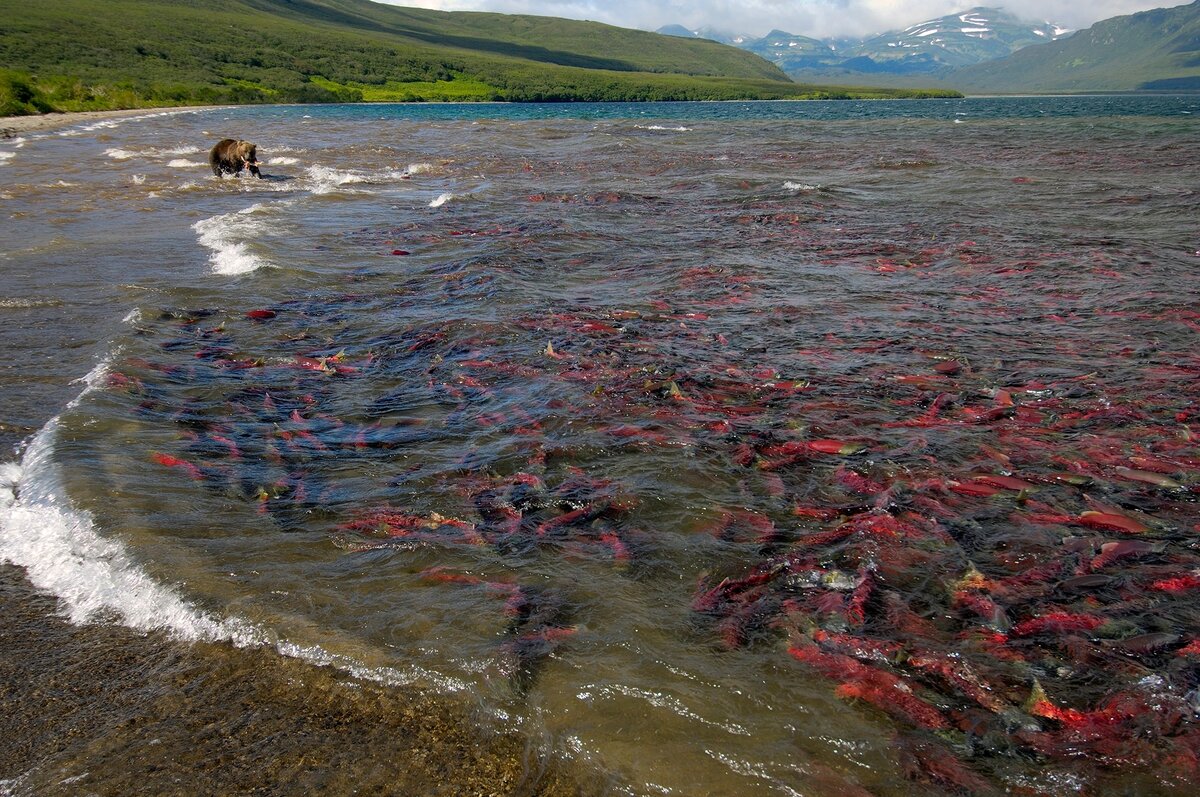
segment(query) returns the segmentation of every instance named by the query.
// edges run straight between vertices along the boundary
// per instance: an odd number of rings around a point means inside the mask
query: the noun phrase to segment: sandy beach
[[[197,111],[230,106],[181,106],[177,107],[148,108],[79,112],[60,112],[38,115],[0,117],[0,137],[8,137],[26,133],[55,129],[81,123],[112,118],[120,118],[169,113]]]

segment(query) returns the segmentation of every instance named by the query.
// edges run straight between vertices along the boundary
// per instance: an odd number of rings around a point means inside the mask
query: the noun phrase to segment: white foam
[[[72,507],[63,489],[60,472],[53,451],[61,419],[54,417],[32,438],[21,462],[0,464],[0,560],[23,568],[32,585],[56,596],[64,616],[77,625],[114,617],[126,626],[143,631],[162,630],[185,640],[227,640],[247,643],[242,624],[222,623],[196,609],[173,590],[152,580],[129,556],[121,542],[100,536],[90,515]],[[79,405],[86,396],[106,383],[111,360],[105,359],[74,384],[84,383],[84,390],[66,406],[67,412]]]
[[[0,152],[0,165],[4,165],[6,164],[15,157],[15,153],[11,152]]]
[[[220,619],[204,612],[173,589],[155,581],[132,559],[122,542],[101,536],[90,514],[74,509],[62,490],[58,465],[53,461],[54,443],[60,422],[57,417],[36,433],[21,463],[0,464],[0,561],[23,567],[32,585],[57,597],[63,614],[76,625],[112,619],[140,631],[162,631],[184,641],[226,641],[243,648],[263,647],[320,666],[333,666],[362,679],[398,686],[423,682],[446,692],[469,691],[470,683],[414,666],[404,670],[394,667],[367,667],[360,662],[317,645],[299,645],[236,617]],[[104,362],[83,380],[89,385],[68,407],[77,405],[84,396],[102,383],[108,365]]]
[[[130,325],[137,324],[142,318],[141,310],[139,308],[131,309],[122,320],[122,323]]]
[[[177,158],[168,162],[167,166],[171,168],[187,168],[204,167],[209,165],[203,162],[191,161],[181,158]]]
[[[637,129],[642,129],[656,131],[688,132],[694,129],[683,126],[675,126],[649,125],[647,126],[637,125]]]
[[[0,309],[32,309],[52,307],[57,307],[62,305],[61,300],[53,299],[19,298],[14,298],[0,297]]]
[[[134,151],[118,148],[110,148],[105,151],[106,155],[116,160],[143,159],[149,158],[179,156],[194,154],[201,152],[199,147],[189,145],[170,148],[147,148],[142,150]]]
[[[120,119],[109,119],[82,126],[70,128],[58,133],[59,136],[67,137],[80,135],[86,132],[94,132],[94,131],[116,127],[120,123]]]
[[[68,404],[68,409],[76,407],[87,394],[103,386],[111,370],[111,358],[106,358],[98,362],[96,366],[84,376],[71,382],[70,384],[82,384],[86,387],[73,401]]]
[[[677,715],[699,723],[720,729],[732,735],[750,736],[751,732],[743,726],[736,723],[709,720],[690,708],[679,698],[659,692],[623,684],[587,684],[575,695],[580,701],[589,702],[596,700],[611,700],[618,696],[642,700],[656,708],[667,710]]]
[[[319,666],[332,666],[359,678],[393,686],[425,684],[447,693],[472,690],[470,682],[413,665],[368,667],[360,661],[314,644],[298,644],[236,616],[221,618],[201,610],[176,589],[157,582],[139,566],[121,541],[102,536],[91,515],[73,507],[63,488],[60,469],[54,456],[61,415],[52,419],[32,438],[20,463],[0,463],[0,561],[22,567],[33,586],[57,597],[62,615],[77,624],[114,620],[140,631],[161,631],[183,641],[224,641],[241,648],[263,648]],[[66,413],[80,405],[86,395],[106,385],[112,359],[104,359],[78,382],[85,387],[65,408]],[[0,781],[0,796],[4,786],[17,781]]]
[[[116,128],[121,123],[121,119],[106,119],[88,125],[80,126],[79,131],[89,132],[104,129]]]
[[[210,258],[213,273],[224,275],[238,275],[252,272],[266,265],[266,261],[249,251],[249,242],[266,230],[266,221],[255,216],[265,207],[259,203],[239,211],[216,216],[196,222],[192,227],[198,234],[198,242],[212,251]]]
[[[395,667],[368,667],[348,656],[333,653],[318,645],[305,646],[273,637],[244,623],[237,623],[240,639],[245,641],[234,640],[240,647],[265,646],[272,648],[282,655],[302,660],[318,666],[330,666],[344,671],[358,678],[392,686],[407,686],[420,682],[429,683],[442,692],[465,692],[473,689],[471,684],[463,680],[431,671],[416,665],[409,665],[405,671]]]
[[[455,194],[447,192],[440,195],[429,203],[429,208],[435,208],[440,207],[455,198]]]
[[[140,185],[144,184],[146,178],[145,175],[140,175],[136,174],[131,176],[130,181],[136,185]]]
[[[818,184],[812,184],[800,183],[789,181],[787,181],[783,184],[783,188],[788,191],[795,192],[803,192],[820,190],[822,186]]]
[[[0,467],[0,560],[22,567],[33,586],[57,596],[64,614],[75,624],[87,623],[103,617],[117,616],[124,625],[140,630],[165,630],[188,639],[221,639],[220,625],[196,610],[169,589],[154,582],[131,561],[121,543],[99,536],[90,515],[72,508],[61,487],[61,477],[54,456],[54,445],[60,421],[56,416],[33,437],[20,464],[7,463]],[[103,386],[109,373],[110,359],[100,361],[86,376],[73,382],[85,384],[80,394],[66,406],[68,411],[79,405],[86,395]]]
[[[806,793],[798,791],[772,774],[768,767],[743,758],[736,757],[717,750],[705,749],[704,753],[724,765],[737,774],[758,779],[770,785],[772,791],[776,791],[788,797],[805,797]],[[796,770],[802,774],[804,770]]]
[[[63,613],[77,625],[116,615],[124,625],[141,630],[166,630],[188,639],[219,639],[219,625],[195,610],[171,590],[154,582],[132,562],[119,542],[100,537],[90,516],[66,506],[57,489],[57,476],[52,458],[52,441],[58,425],[57,418],[41,430],[29,446],[22,466],[6,465],[0,486],[0,515],[4,532],[0,537],[0,559],[24,568],[32,585],[58,596]]]
[[[198,113],[200,110],[188,109],[183,109],[148,113],[125,117],[104,119],[90,124],[71,128],[57,133],[58,136],[76,136],[88,132],[93,132],[99,130],[115,128],[123,123],[184,114]]]
[[[363,175],[347,171],[341,171],[323,166],[309,166],[306,172],[311,181],[310,191],[314,194],[328,194],[345,185],[367,182],[367,178]]]
[[[415,162],[409,164],[405,170],[408,174],[413,175],[434,172],[437,168],[434,164],[422,162]]]
[[[299,163],[299,159],[292,157],[280,156],[270,158],[266,162],[267,165],[294,165]]]

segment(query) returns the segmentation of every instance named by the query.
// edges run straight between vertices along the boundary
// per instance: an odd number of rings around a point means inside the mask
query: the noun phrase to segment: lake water
[[[0,437],[13,451],[0,500],[0,557],[87,632],[68,636],[81,657],[107,628],[126,627],[184,649],[219,673],[235,649],[268,669],[279,657],[386,692],[414,690],[469,705],[481,726],[515,729],[542,753],[599,774],[609,794],[1175,793],[1200,782],[1200,105],[1195,96],[968,99],[958,101],[565,105],[294,106],[155,113],[0,141]],[[90,748],[61,746],[0,776],[13,793],[116,789],[123,767]],[[206,151],[224,136],[256,141],[264,179],[213,177]],[[214,711],[252,729],[259,716],[236,698],[178,689],[177,712]],[[311,682],[299,677],[280,686],[279,706],[304,705]],[[350,793],[356,785],[352,757],[326,792]],[[192,741],[166,736],[163,761],[183,758]],[[266,784],[274,777],[270,753],[246,766]],[[281,751],[303,752],[304,740],[280,737]]]

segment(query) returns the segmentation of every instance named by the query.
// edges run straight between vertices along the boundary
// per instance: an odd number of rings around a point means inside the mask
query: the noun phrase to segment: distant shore
[[[34,115],[0,117],[0,134],[7,135],[50,130],[90,121],[98,121],[106,119],[206,110],[216,108],[228,108],[237,106],[216,105],[212,106],[185,106],[76,112],[58,112]]]

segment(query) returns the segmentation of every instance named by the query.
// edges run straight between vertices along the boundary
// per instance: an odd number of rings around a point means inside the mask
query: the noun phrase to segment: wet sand
[[[0,566],[0,739],[0,794],[68,795],[86,793],[134,795],[273,794],[582,795],[604,793],[602,781],[585,787],[569,765],[538,753],[521,734],[484,727],[460,701],[360,682],[338,672],[260,650],[239,650],[228,644],[186,644],[108,624],[78,627],[54,616],[55,600],[32,590],[19,568]]]

